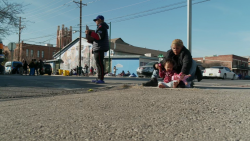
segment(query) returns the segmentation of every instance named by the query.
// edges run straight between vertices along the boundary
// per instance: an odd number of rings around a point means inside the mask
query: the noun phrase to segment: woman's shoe
[[[157,78],[152,78],[151,80],[147,82],[142,84],[143,86],[147,86],[156,87],[158,86],[158,82]]]

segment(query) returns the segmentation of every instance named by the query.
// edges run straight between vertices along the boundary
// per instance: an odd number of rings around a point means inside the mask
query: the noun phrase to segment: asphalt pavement
[[[46,75],[40,76],[32,76],[10,75],[0,75],[0,87],[27,87],[56,88],[68,90],[86,88],[97,88],[101,87],[114,86],[122,84],[141,84],[151,79],[149,78],[139,78],[119,77],[105,77],[105,84],[95,84],[91,83],[91,80],[95,79],[97,77],[69,76],[50,76]],[[238,86],[248,85],[250,84],[250,80],[232,80],[212,79],[204,79],[200,82],[195,81],[195,86],[198,88],[203,88],[207,87],[208,88],[212,86],[233,86],[231,87]]]
[[[205,79],[200,82],[195,82],[195,88],[185,89],[162,89],[154,87],[142,87],[140,84],[150,79],[138,78],[122,78],[105,77],[106,84],[95,84],[90,81],[96,77],[56,76],[31,76],[9,75],[0,75],[0,140],[9,141],[16,140],[21,141],[25,140],[62,141],[74,140],[85,141],[104,141],[108,140],[121,141],[129,141],[133,140],[148,141],[182,140],[193,141],[229,140],[238,141],[249,140],[250,136],[250,118],[249,105],[250,97],[249,93],[250,85],[250,81],[246,80],[235,80]]]
[[[85,93],[89,91],[95,91],[95,92],[99,91],[108,90],[115,87],[123,85],[140,85],[145,82],[151,79],[149,78],[138,78],[116,77],[105,77],[105,84],[97,84],[90,82],[96,77],[62,76],[50,76],[46,75],[42,76],[32,76],[10,75],[0,75],[0,99],[5,99],[12,98],[36,97],[49,96],[71,94],[78,94]],[[206,89],[249,89],[250,85],[250,80],[232,80],[210,79],[205,79],[200,82],[195,82],[195,88]]]

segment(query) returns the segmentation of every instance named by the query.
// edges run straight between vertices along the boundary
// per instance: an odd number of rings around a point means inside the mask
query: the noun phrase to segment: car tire
[[[235,75],[232,76],[234,77],[230,80],[235,80]]]
[[[48,75],[51,75],[51,73],[48,73]]]
[[[226,74],[224,74],[222,79],[225,80],[226,78]]]

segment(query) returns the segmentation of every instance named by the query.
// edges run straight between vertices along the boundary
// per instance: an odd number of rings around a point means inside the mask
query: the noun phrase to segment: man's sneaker
[[[102,84],[106,83],[102,80],[99,80],[94,83],[98,84]]]
[[[93,82],[91,83],[95,83],[99,80],[97,79],[91,81]]]
[[[147,82],[142,84],[144,86],[148,86],[157,87],[158,86],[158,82],[157,78],[152,78],[151,80]]]

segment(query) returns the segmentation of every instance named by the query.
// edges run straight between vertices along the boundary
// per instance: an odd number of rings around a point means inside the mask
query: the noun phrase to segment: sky
[[[107,23],[111,22],[111,38],[121,38],[126,42],[135,46],[148,48],[157,50],[166,51],[170,49],[171,43],[174,39],[182,39],[185,46],[187,43],[187,7],[185,6],[188,0],[82,0],[83,3],[88,5],[82,8],[82,22],[83,26],[91,24],[90,29],[97,29],[93,20],[98,15],[103,15]],[[223,55],[234,54],[240,56],[250,56],[250,29],[249,25],[250,21],[249,15],[250,11],[249,6],[250,0],[193,0],[193,3],[199,3],[192,6],[192,57],[201,57],[215,55]],[[26,5],[24,13],[19,16],[23,18],[22,22],[25,26],[21,34],[21,38],[25,43],[38,44],[43,44],[47,43],[56,44],[56,37],[57,27],[63,24],[68,28],[72,26],[74,30],[79,30],[80,17],[80,8],[71,0],[8,0],[14,2],[22,3]],[[9,42],[18,42],[18,34],[14,33],[2,39],[4,45],[8,45]],[[73,40],[80,36],[78,31],[73,36]],[[81,35],[85,38],[85,33]],[[82,28],[84,33],[85,27]]]

